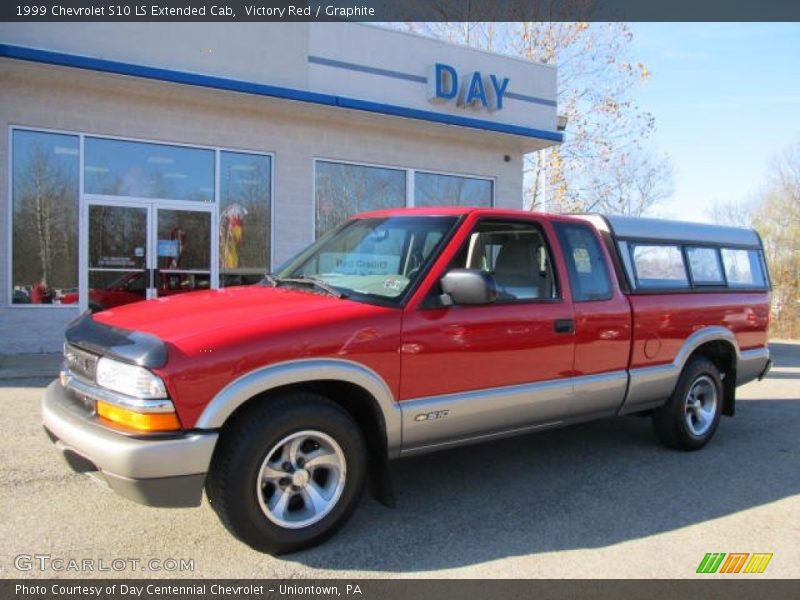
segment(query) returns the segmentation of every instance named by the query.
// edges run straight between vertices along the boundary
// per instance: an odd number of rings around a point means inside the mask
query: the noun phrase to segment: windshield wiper
[[[298,277],[284,278],[267,275],[266,281],[276,287],[284,283],[310,285],[336,298],[346,298],[345,294],[320,279],[305,275]]]

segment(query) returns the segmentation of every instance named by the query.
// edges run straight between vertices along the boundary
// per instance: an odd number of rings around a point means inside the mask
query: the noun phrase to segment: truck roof
[[[525,210],[459,206],[448,206],[444,207],[428,207],[387,209],[362,213],[356,216],[360,218],[412,215],[427,216],[461,216],[476,213],[488,216],[509,217],[529,216],[533,214],[542,218],[571,218],[590,222],[600,229],[607,229],[615,238],[671,242],[685,242],[701,244],[716,244],[741,247],[761,248],[761,242],[756,230],[744,228],[656,218],[593,214],[533,213]]]
[[[693,222],[641,217],[615,216],[602,216],[608,225],[613,236],[619,239],[628,239],[645,240],[659,242],[678,242],[704,244],[717,244],[727,246],[761,248],[761,241],[756,231],[752,229]]]
[[[434,206],[432,207],[396,208],[359,213],[356,217],[361,218],[416,215],[423,216],[460,216],[475,213],[481,213],[489,215],[506,216],[528,216],[532,214],[531,212],[517,209],[507,209],[480,207],[460,206]],[[543,213],[535,213],[545,216],[548,216]]]

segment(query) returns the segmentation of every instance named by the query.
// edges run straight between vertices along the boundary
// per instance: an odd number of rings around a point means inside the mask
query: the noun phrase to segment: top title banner
[[[344,20],[382,22],[403,21],[440,21],[463,22],[495,21],[800,21],[800,2],[793,0],[685,0],[660,1],[624,0],[499,0],[485,1],[463,0],[331,0],[318,2],[274,0],[219,0],[211,2],[203,0],[3,0],[0,4],[0,20],[26,22],[61,21],[272,21],[335,21]]]

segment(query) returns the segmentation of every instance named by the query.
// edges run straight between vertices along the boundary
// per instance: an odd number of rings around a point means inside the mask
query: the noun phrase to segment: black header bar
[[[346,20],[378,22],[423,21],[432,22],[529,21],[800,21],[800,0],[469,0],[275,0],[3,0],[0,4],[0,21],[30,22],[59,21],[142,21],[301,22]]]

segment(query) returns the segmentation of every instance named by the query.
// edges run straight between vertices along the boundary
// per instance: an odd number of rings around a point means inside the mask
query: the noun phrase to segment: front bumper
[[[87,417],[74,403],[58,380],[49,385],[42,400],[43,423],[48,435],[74,471],[91,475],[107,483],[114,491],[127,498],[149,506],[172,507],[198,506],[201,502],[204,483],[218,435],[216,432],[196,432],[167,437],[144,438],[127,436],[109,429]]]

